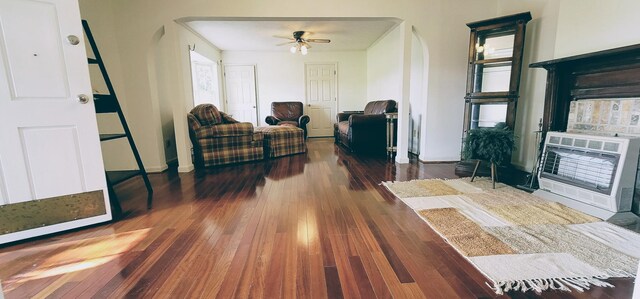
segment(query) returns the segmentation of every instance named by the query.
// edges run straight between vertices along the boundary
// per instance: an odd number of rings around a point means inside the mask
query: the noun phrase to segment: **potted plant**
[[[512,152],[515,147],[515,137],[512,131],[505,127],[503,128],[495,127],[497,128],[483,128],[470,130],[464,142],[463,155],[463,159],[473,159],[477,160],[471,180],[473,181],[481,161],[487,161],[491,163],[491,175],[494,189],[495,187],[496,165],[502,166],[509,164]]]

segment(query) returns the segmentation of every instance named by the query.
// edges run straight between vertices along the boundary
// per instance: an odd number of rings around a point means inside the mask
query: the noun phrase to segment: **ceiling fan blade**
[[[290,42],[279,43],[281,44],[276,44],[276,46],[281,46],[291,44],[297,43],[294,41],[288,41]]]
[[[290,36],[278,35],[273,35],[273,37],[278,38],[293,40],[294,40],[294,38]]]
[[[302,31],[304,32],[301,37],[301,38],[305,39],[309,36],[313,34],[312,32],[306,31]]]
[[[309,42],[318,43],[328,43],[332,42],[328,39],[308,39],[305,41]]]
[[[305,42],[303,43],[307,48],[308,49],[312,48],[312,47],[309,43]]]

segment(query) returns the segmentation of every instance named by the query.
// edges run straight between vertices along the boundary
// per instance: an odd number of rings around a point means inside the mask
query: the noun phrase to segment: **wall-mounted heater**
[[[534,194],[549,200],[558,202],[596,217],[619,224],[628,224],[636,221],[640,218],[631,212],[638,161],[640,150],[640,138],[601,136],[555,132],[547,132],[538,175],[540,188]]]

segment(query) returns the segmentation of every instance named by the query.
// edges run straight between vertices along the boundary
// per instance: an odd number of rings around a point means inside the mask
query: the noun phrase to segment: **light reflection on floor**
[[[0,272],[0,278],[4,287],[4,292],[9,292],[28,281],[72,273],[100,266],[118,258],[143,240],[148,234],[151,229],[143,229],[134,231],[93,238],[55,244],[47,244],[40,246],[26,248],[13,253],[23,259],[27,259],[31,256],[34,256],[34,264],[30,267],[27,266],[22,272],[16,273],[8,277],[4,277],[11,274]],[[43,260],[39,261],[39,257],[46,254],[47,251],[56,252],[63,248],[65,248],[56,254]],[[2,268],[2,263],[0,263],[0,270]]]

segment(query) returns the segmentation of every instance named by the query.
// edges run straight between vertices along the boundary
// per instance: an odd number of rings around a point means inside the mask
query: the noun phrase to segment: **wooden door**
[[[306,84],[306,99],[307,107],[306,112],[310,117],[310,123],[307,125],[309,137],[320,137],[333,136],[333,125],[335,121],[337,109],[337,69],[335,64],[306,64],[305,78]]]
[[[235,119],[242,122],[250,122],[257,126],[257,102],[256,89],[255,70],[254,66],[240,65],[228,65],[224,67],[225,80],[226,110]]]
[[[111,216],[94,106],[77,0],[0,0],[0,244],[111,220]]]

